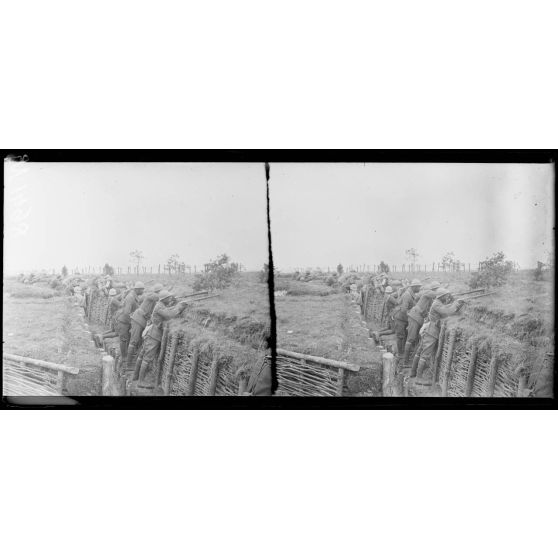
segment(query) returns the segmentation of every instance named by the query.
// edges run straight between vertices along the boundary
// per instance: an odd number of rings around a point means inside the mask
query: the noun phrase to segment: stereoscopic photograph
[[[5,212],[3,318],[3,394],[9,396],[225,396],[271,394],[269,293],[267,279],[268,253],[267,200],[264,164],[100,163],[41,163],[7,160],[5,164]]]
[[[517,163],[339,163],[331,162],[123,163],[36,162],[13,158],[5,160],[5,209],[3,323],[3,396],[241,396],[364,398],[553,398],[554,384],[554,165]]]

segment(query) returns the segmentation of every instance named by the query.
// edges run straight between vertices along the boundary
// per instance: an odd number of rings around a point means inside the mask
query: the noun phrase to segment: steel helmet
[[[440,282],[434,281],[430,284],[429,288],[432,290],[436,290],[440,288],[441,286]]]
[[[173,294],[166,290],[161,290],[159,293],[159,301],[165,300],[167,298],[171,297],[172,295]]]
[[[144,283],[140,281],[136,281],[134,285],[133,289],[145,289],[145,287]]]
[[[113,296],[117,295],[117,293],[116,289],[112,288],[109,291],[109,296]]]
[[[422,286],[422,282],[418,279],[416,279],[416,278],[412,280],[410,286]]]
[[[163,285],[159,283],[156,283],[152,288],[155,293],[158,293],[163,290]]]
[[[439,299],[445,296],[446,295],[451,294],[450,291],[444,288],[439,288],[437,292],[436,300],[437,299]]]
[[[387,286],[385,290],[386,293],[391,293],[393,292],[393,288],[391,286]]]

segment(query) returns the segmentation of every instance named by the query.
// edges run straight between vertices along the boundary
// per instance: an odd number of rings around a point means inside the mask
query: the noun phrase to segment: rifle
[[[452,296],[458,297],[459,296],[466,295],[479,292],[481,291],[485,291],[485,288],[481,288],[477,289],[465,292],[455,294],[455,295]]]
[[[209,293],[209,291],[199,291],[194,293],[177,296],[174,298],[177,298],[177,300],[180,300],[196,296],[204,295],[208,295]]]
[[[187,302],[195,302],[208,299],[214,298],[220,296],[219,294],[212,294],[214,295],[209,295],[200,297],[198,298],[187,300]],[[182,297],[178,299],[176,300],[184,300],[185,298],[186,297]]]

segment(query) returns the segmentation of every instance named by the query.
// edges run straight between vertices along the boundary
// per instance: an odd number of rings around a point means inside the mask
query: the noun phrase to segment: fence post
[[[336,396],[342,397],[341,396],[343,395],[343,391],[344,377],[345,371],[343,368],[339,368],[338,371],[337,383],[336,390]]]
[[[451,368],[457,332],[457,329],[452,329],[449,334],[449,345],[448,350],[447,361],[442,380],[442,397],[447,397],[449,384],[449,377],[451,372]]]
[[[207,396],[214,396],[216,391],[218,375],[219,375],[219,356],[215,355],[212,363],[210,372],[209,377],[209,383],[207,391]]]
[[[190,396],[194,395],[195,388],[197,377],[199,357],[199,348],[195,347],[193,350],[191,359],[190,374],[189,374],[187,390],[185,395]]]
[[[478,345],[479,344],[475,343],[472,348],[470,358],[468,369],[465,392],[464,397],[470,397],[472,393],[474,383],[476,368],[476,361],[478,353]]]
[[[169,359],[168,370],[163,387],[164,395],[169,395],[172,381],[173,371],[177,349],[178,348],[179,336],[177,332],[172,338],[171,343],[170,354]],[[156,377],[155,387],[159,386],[159,373]],[[160,373],[160,369],[158,372]]]
[[[160,274],[160,263],[158,266],[158,274]]]
[[[491,359],[490,364],[490,370],[489,374],[488,383],[486,387],[485,394],[486,397],[493,397],[497,377],[498,369],[498,356],[494,355]]]
[[[468,270],[470,273],[471,269],[471,266],[469,262],[468,266]]]
[[[433,366],[432,374],[433,380],[433,385],[435,385],[438,379],[438,370],[445,341],[446,323],[447,322],[443,322],[440,331],[438,345]]]

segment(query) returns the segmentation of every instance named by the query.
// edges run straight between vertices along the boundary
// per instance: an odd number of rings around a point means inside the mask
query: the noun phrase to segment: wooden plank
[[[216,391],[218,375],[219,375],[219,359],[217,355],[213,359],[212,363],[209,376],[209,382],[206,395],[210,396],[214,396]]]
[[[169,395],[172,379],[175,360],[179,339],[179,334],[174,334],[171,339],[171,344],[169,360],[168,370],[163,389],[165,395]],[[159,384],[160,379],[159,375],[156,375],[156,380],[155,386],[156,388]]]
[[[343,392],[344,378],[345,370],[341,366],[338,370],[337,384],[336,395],[340,397],[343,396]]]
[[[197,377],[198,370],[199,354],[199,348],[195,347],[192,354],[192,357],[189,377],[187,391],[186,395],[191,396],[194,394]]]
[[[472,348],[468,369],[466,385],[464,397],[471,397],[473,389],[474,382],[476,369],[476,363],[478,352],[478,345],[479,344],[475,343]]]
[[[449,380],[454,350],[455,348],[455,342],[457,334],[457,329],[452,329],[449,334],[449,338],[448,355],[446,364],[445,368],[443,372],[442,385],[442,397],[447,397],[448,392]]]
[[[65,373],[77,375],[79,372],[79,368],[67,366],[40,360],[22,356],[15,355],[7,353],[3,353],[3,359],[10,361],[28,364],[43,368],[52,371],[57,372],[61,371]]]
[[[491,359],[490,364],[489,376],[487,385],[485,391],[485,397],[493,397],[498,370],[498,356],[494,355]]]
[[[294,358],[301,360],[305,360],[329,366],[336,368],[342,368],[349,371],[358,372],[361,366],[348,363],[315,356],[303,354],[278,348],[276,350],[277,354]]]
[[[438,374],[443,348],[445,342],[446,322],[443,322],[441,326],[440,332],[438,340],[438,345],[433,367],[432,375],[433,377],[433,385],[435,385],[438,380]]]

